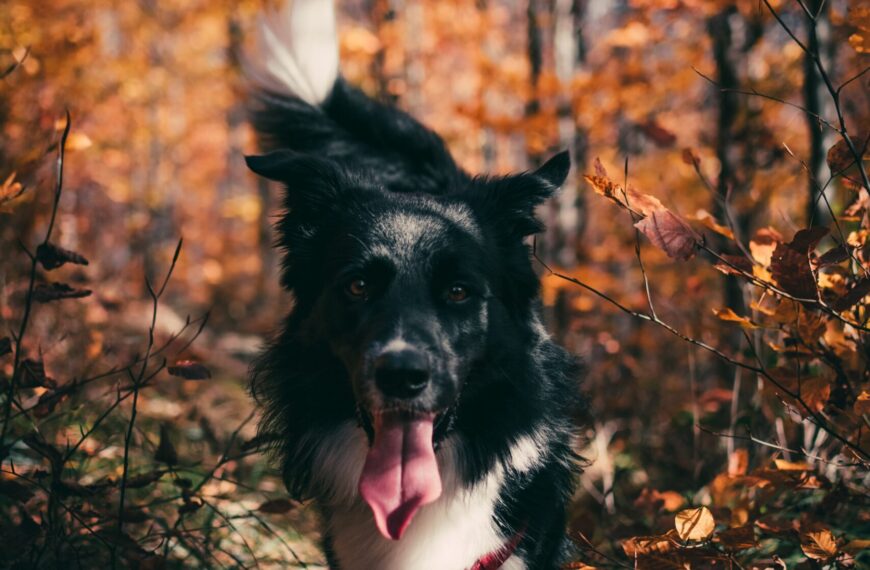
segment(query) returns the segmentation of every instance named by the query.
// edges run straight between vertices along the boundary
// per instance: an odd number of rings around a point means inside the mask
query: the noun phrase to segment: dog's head
[[[379,529],[387,536],[398,539],[418,508],[440,496],[440,481],[434,451],[445,430],[436,429],[460,399],[472,368],[486,351],[496,313],[503,324],[505,314],[523,320],[539,287],[523,238],[542,229],[533,211],[562,184],[570,168],[567,152],[556,156],[535,172],[494,179],[467,179],[460,187],[446,189],[439,195],[393,192],[377,183],[377,175],[348,171],[330,160],[281,151],[248,158],[248,166],[260,175],[287,184],[286,211],[279,223],[280,244],[287,250],[282,283],[294,292],[305,338],[328,345],[334,356],[343,363],[365,428],[373,440],[360,481],[360,493],[373,509]]]

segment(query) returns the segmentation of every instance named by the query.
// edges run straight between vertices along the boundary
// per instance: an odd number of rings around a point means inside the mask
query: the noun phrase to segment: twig
[[[0,460],[6,455],[2,450],[10,426],[12,406],[21,370],[22,345],[30,319],[33,306],[33,294],[35,287],[38,262],[37,257],[28,252],[31,262],[27,293],[25,298],[24,311],[17,335],[15,337],[15,351],[12,377],[9,383],[3,415],[3,424],[0,430]],[[42,243],[47,244],[51,237],[63,187],[63,172],[66,142],[71,128],[71,116],[68,109],[66,115],[66,123],[58,146],[56,182],[50,222]]]
[[[123,533],[124,513],[129,465],[129,452],[136,420],[139,391],[147,370],[148,364],[155,341],[155,331],[159,301],[169,281],[177,263],[184,239],[179,239],[170,265],[162,284],[156,293],[152,287],[150,281],[146,279],[146,286],[152,301],[152,315],[149,330],[147,347],[138,376],[134,378],[133,373],[129,372],[133,385],[133,400],[131,410],[131,415],[127,428],[124,441],[123,468],[120,483],[120,493],[118,509],[118,534]],[[112,567],[115,568],[117,563],[116,548],[112,548]]]

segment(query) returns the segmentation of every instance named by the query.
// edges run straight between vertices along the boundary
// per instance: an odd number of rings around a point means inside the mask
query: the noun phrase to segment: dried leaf
[[[855,156],[851,151],[845,139],[841,138],[838,142],[833,145],[828,151],[827,156],[827,163],[833,175],[846,170],[856,163]],[[852,136],[850,138],[853,145],[859,154],[863,151],[865,161],[868,154],[868,149],[864,140],[858,137]]]
[[[731,229],[718,223],[714,217],[710,213],[703,209],[699,209],[693,218],[698,221],[706,227],[711,230],[730,239],[736,239]]]
[[[870,292],[870,278],[865,278],[852,287],[844,296],[834,302],[833,308],[838,311],[846,311],[864,299]]]
[[[669,511],[675,511],[681,508],[685,503],[685,499],[681,494],[674,491],[665,491],[661,492],[654,489],[644,488],[634,503],[635,508],[646,509],[656,511],[662,510]]]
[[[749,275],[753,275],[753,266],[752,261],[742,256],[726,254],[720,254],[722,261],[717,262],[714,267],[721,272],[727,275],[738,275],[742,276]]]
[[[816,263],[818,267],[824,267],[840,263],[849,259],[850,255],[850,250],[844,243],[829,250],[819,257]]]
[[[166,424],[161,424],[160,429],[160,436],[159,443],[154,455],[154,459],[159,462],[172,466],[178,464],[178,454],[170,438],[169,430]]]
[[[693,257],[700,242],[699,237],[683,220],[668,210],[659,210],[653,212],[643,219],[635,223],[635,227],[650,239],[652,243],[661,249],[671,258],[682,260],[687,260]]]
[[[837,555],[839,549],[835,538],[829,530],[824,529],[818,531],[808,532],[801,535],[801,548],[806,556],[812,559],[819,560],[825,560],[833,557]]]
[[[754,525],[750,524],[739,527],[727,529],[716,534],[716,541],[722,544],[723,547],[729,550],[742,550],[757,547],[758,543],[755,538]]]
[[[720,320],[737,323],[744,327],[749,329],[758,328],[758,325],[752,322],[749,318],[737,315],[732,309],[728,308],[722,309],[713,309],[713,312]]]
[[[828,232],[828,228],[822,226],[798,231],[790,243],[778,243],[771,258],[770,266],[772,275],[780,287],[787,293],[800,299],[817,299],[817,290],[816,281],[809,263],[809,253]]]
[[[61,266],[67,263],[71,263],[81,265],[88,265],[89,263],[87,259],[81,255],[73,251],[65,249],[51,243],[42,243],[37,247],[36,254],[37,259],[43,266],[47,270],[52,270]]]
[[[693,509],[687,509],[678,513],[675,518],[675,524],[677,532],[680,538],[685,541],[689,540],[700,541],[708,539],[713,533],[715,529],[715,519],[707,507],[700,507]]]
[[[681,157],[683,162],[688,165],[693,166],[696,168],[700,167],[701,160],[697,153],[692,149],[687,147],[683,149]]]
[[[296,505],[291,500],[283,498],[275,499],[269,500],[261,504],[257,509],[260,512],[271,514],[283,514],[295,509]]]
[[[2,357],[12,353],[12,345],[10,337],[4,337],[0,339],[0,357]]]
[[[76,289],[64,283],[54,282],[46,284],[39,284],[34,288],[33,295],[33,300],[39,303],[46,303],[58,300],[70,298],[82,298],[91,295],[91,290],[83,289]]]
[[[642,556],[656,554],[664,554],[675,551],[678,547],[674,530],[659,536],[649,536],[633,537],[626,540],[622,543],[622,547],[626,555],[632,558],[636,558]]]
[[[211,373],[203,364],[189,360],[183,360],[175,363],[175,365],[168,367],[168,374],[190,380],[203,380],[211,378]]]

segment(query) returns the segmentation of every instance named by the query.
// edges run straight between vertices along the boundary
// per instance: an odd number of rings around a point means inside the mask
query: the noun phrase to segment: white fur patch
[[[514,442],[510,449],[510,467],[516,471],[524,474],[533,471],[540,463],[546,444],[546,438],[538,430],[529,435],[522,435]]]
[[[435,502],[422,508],[416,515],[401,540],[395,541],[384,538],[375,526],[370,508],[357,496],[356,487],[368,447],[362,429],[348,422],[330,436],[319,456],[315,476],[329,482],[334,491],[328,504],[329,518],[326,522],[332,537],[333,550],[342,570],[368,570],[374,568],[386,570],[464,570],[484,555],[502,548],[506,540],[494,522],[494,512],[505,476],[505,468],[499,464],[478,484],[468,488],[461,483],[455,449],[450,439],[446,441],[437,453],[443,488],[442,496]],[[513,556],[503,565],[503,569],[522,570],[526,567],[521,558]],[[528,442],[524,441],[517,446],[517,457],[529,455]],[[335,447],[341,441],[345,441],[340,451]]]
[[[313,105],[321,104],[330,92],[338,76],[339,66],[337,33],[333,0],[286,0],[278,11],[268,9],[259,16],[254,35],[254,48],[245,54],[244,63],[245,73],[251,82],[260,88],[276,93],[296,96]]]

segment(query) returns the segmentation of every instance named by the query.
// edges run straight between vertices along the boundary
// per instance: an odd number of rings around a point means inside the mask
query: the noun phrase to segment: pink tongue
[[[383,414],[374,420],[374,441],[368,453],[359,483],[360,494],[372,509],[377,527],[384,536],[395,540],[399,539],[420,507],[436,500],[441,495],[441,481],[432,441],[433,433],[433,418],[427,417],[410,419],[396,414]]]

